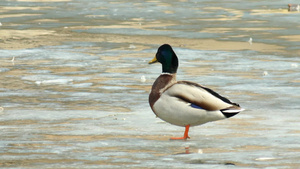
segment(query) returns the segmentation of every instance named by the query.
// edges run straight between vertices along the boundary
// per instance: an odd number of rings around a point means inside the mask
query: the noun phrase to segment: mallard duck
[[[155,81],[152,87],[149,97],[149,103],[152,110],[156,116],[165,121],[174,125],[185,127],[185,131],[183,137],[175,137],[170,139],[185,139],[190,138],[188,134],[190,126],[197,126],[209,122],[229,118],[244,110],[236,103],[234,103],[210,89],[196,83],[187,81],[176,81],[176,74],[178,67],[178,60],[177,56],[169,44],[164,44],[158,48],[156,55],[148,64],[159,62],[162,64],[162,73]]]

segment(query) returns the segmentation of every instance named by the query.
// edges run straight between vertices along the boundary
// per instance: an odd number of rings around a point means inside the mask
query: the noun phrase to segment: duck
[[[179,63],[178,58],[173,49],[169,44],[164,44],[159,47],[155,56],[148,64],[153,64],[158,62],[162,64],[162,72],[154,82],[151,89],[148,100],[151,108],[155,115],[164,121],[177,126],[185,127],[184,135],[181,137],[171,137],[170,140],[186,140],[190,138],[188,134],[190,127],[201,125],[210,122],[230,118],[245,110],[246,109],[241,108],[239,104],[231,102],[230,100],[222,96],[211,89],[203,86],[194,82],[186,81],[176,81],[176,75]]]

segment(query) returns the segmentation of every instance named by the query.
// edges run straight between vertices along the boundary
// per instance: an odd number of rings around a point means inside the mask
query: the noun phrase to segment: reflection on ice
[[[281,0],[271,3],[267,1],[252,1],[243,6],[233,1],[212,1],[208,4],[197,1],[101,1],[97,0],[83,1],[74,0],[70,1],[0,2],[2,12],[1,17],[0,81],[0,123],[1,135],[0,144],[0,168],[198,168],[254,168],[297,168],[299,164],[299,107],[300,103],[299,94],[299,18],[297,13],[283,12],[287,2]],[[161,72],[161,65],[148,65],[161,43],[171,43],[180,60],[180,70],[177,75],[178,80],[190,80],[211,88],[239,103],[248,110],[230,119],[191,128],[191,139],[187,141],[170,141],[169,138],[181,134],[185,128],[170,125],[155,117],[148,105],[148,95],[152,84]]]
[[[48,80],[36,81],[34,82],[38,85],[43,85],[52,84],[52,85],[59,84],[57,85],[62,84],[72,84],[73,80],[74,79],[57,79],[53,80]]]

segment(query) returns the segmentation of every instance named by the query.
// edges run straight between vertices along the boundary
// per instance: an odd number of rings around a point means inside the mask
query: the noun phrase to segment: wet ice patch
[[[77,84],[72,84],[72,87],[79,88],[85,88],[89,87],[93,85],[93,83],[81,83]]]
[[[3,72],[7,72],[11,70],[7,68],[6,68],[0,68],[0,73]]]
[[[298,68],[298,64],[296,63],[291,63],[291,67],[294,68]]]
[[[67,84],[71,84],[73,83],[73,79],[51,79],[53,80],[48,80],[36,81],[34,82],[38,85],[53,85],[57,84],[60,85]]]
[[[48,74],[52,72],[49,70],[27,70],[28,73],[39,74]]]
[[[67,77],[60,76],[54,75],[47,75],[43,74],[45,75],[33,75],[25,76],[21,78],[22,80],[33,81],[35,84],[40,85],[53,85],[57,84],[59,85],[68,84],[72,84],[74,80]]]
[[[57,46],[53,47],[46,47],[42,48],[26,49],[14,50],[14,52],[11,52],[11,50],[1,50],[1,54],[0,58],[5,58],[10,57],[8,58],[18,57],[18,60],[43,60],[48,59],[53,60],[51,59],[60,60],[88,60],[97,59],[98,57],[93,55],[89,55],[84,53],[81,51],[75,49],[74,50],[72,46],[65,46],[67,47],[60,46]]]
[[[103,86],[99,88],[102,88],[100,89],[111,90],[125,90],[129,88],[122,86]]]
[[[257,161],[267,161],[274,160],[277,158],[271,157],[261,157],[254,159]]]
[[[70,77],[66,76],[62,76],[49,74],[37,74],[35,75],[28,75],[21,78],[23,80],[29,81],[33,82],[38,85],[73,85],[74,80],[75,81],[77,82],[79,81],[83,81],[91,78],[89,77],[71,76]],[[76,85],[74,87],[78,86],[80,85]],[[86,83],[85,85],[87,85]]]

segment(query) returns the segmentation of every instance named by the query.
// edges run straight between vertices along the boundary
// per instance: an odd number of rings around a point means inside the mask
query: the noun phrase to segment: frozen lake
[[[134,0],[130,1],[66,0],[2,0],[0,4],[0,81],[0,168],[214,168],[300,168],[300,57],[299,12],[287,12],[287,1],[249,1],[242,4],[235,1],[180,0],[176,1]],[[184,128],[171,125],[155,117],[148,104],[148,97],[152,84],[161,72],[161,64],[148,65],[160,44],[170,43],[178,55],[180,64],[177,79],[194,81],[210,88],[238,103],[247,110],[229,119],[190,128],[190,139],[186,141],[169,141],[170,137],[183,135]],[[288,3],[300,3],[295,0]]]

